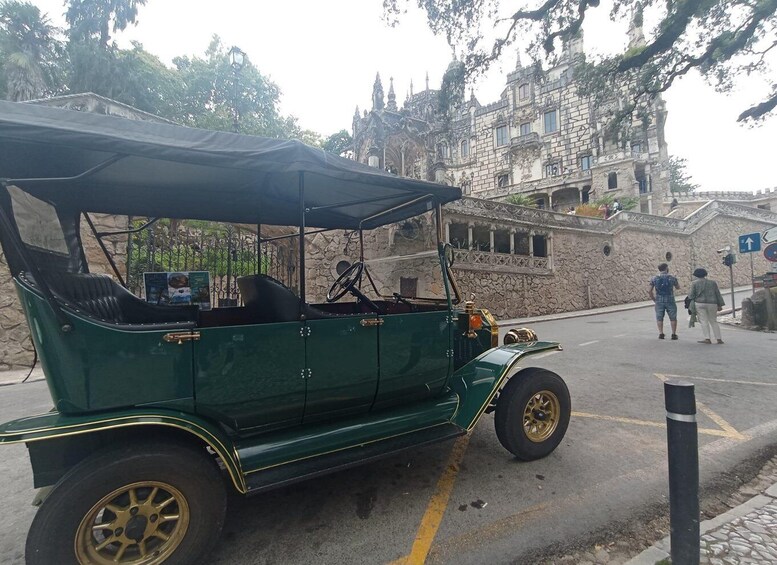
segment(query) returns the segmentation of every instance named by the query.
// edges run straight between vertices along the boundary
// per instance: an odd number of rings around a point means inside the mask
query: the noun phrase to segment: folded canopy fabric
[[[0,102],[0,180],[15,179],[15,185],[60,207],[80,211],[154,217],[188,218],[251,224],[300,225],[300,185],[304,186],[305,225],[319,228],[368,229],[407,218],[461,197],[459,188],[395,176],[292,140],[281,140],[198,129],[20,103]]]

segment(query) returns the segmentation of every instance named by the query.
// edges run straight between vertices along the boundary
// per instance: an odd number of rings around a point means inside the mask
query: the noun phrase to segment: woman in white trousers
[[[718,344],[723,344],[719,325],[717,321],[717,313],[721,310],[725,303],[716,282],[711,280],[707,279],[707,271],[702,268],[698,268],[693,272],[693,276],[697,278],[692,284],[688,297],[695,303],[698,319],[701,325],[704,338],[698,343],[711,344],[711,329]]]

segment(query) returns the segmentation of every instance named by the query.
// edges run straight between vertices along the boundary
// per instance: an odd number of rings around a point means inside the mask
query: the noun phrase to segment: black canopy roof
[[[306,226],[324,228],[370,228],[407,218],[461,197],[460,189],[434,183],[398,177],[297,142],[189,128],[27,104],[0,102],[0,179],[49,179],[44,181],[16,181],[17,186],[60,207],[83,211],[157,217],[187,218],[242,223],[298,225],[300,218],[299,196],[300,176],[305,188]],[[95,168],[91,173],[80,178],[60,181],[50,179],[74,177]]]

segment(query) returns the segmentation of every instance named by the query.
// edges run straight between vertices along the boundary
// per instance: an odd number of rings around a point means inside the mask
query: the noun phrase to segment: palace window
[[[529,255],[530,251],[529,240],[529,234],[524,232],[518,232],[514,234],[514,254],[521,255]]]
[[[581,157],[580,158],[580,166],[581,170],[586,171],[591,169],[592,161],[592,156],[590,155],[586,155]]]
[[[520,124],[520,136],[525,136],[531,133],[531,122],[528,122]]]
[[[449,157],[449,152],[447,143],[439,143],[437,146],[437,152],[438,158],[440,158],[445,159]]]
[[[529,96],[529,85],[527,84],[523,84],[518,87],[518,96],[519,100],[523,100],[528,98]]]
[[[494,252],[498,253],[509,254],[510,252],[510,233],[505,229],[498,229],[494,231]]]
[[[508,144],[509,140],[508,126],[504,125],[496,127],[496,146],[499,147],[504,146]]]
[[[533,249],[533,255],[536,257],[548,257],[547,240],[547,235],[535,235],[532,237]]]
[[[501,174],[497,176],[497,186],[501,188],[507,187],[510,183],[509,178],[509,174]]]
[[[552,110],[544,113],[544,133],[552,133],[558,130],[558,110]]]
[[[608,174],[608,190],[617,189],[618,185],[617,177],[617,173],[616,172],[612,172]]]
[[[468,235],[469,231],[467,223],[450,223],[449,231],[450,243],[454,248],[465,249],[469,247]]]
[[[633,156],[639,156],[642,152],[641,143],[637,142],[631,144],[631,151]]]
[[[561,165],[560,161],[555,161],[545,165],[545,177],[553,177],[558,176],[561,172]]]
[[[462,159],[468,158],[470,153],[469,139],[465,139],[461,141],[460,148],[460,154]]]

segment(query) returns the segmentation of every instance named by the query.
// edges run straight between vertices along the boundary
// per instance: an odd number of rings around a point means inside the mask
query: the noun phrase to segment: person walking
[[[711,344],[711,338],[710,327],[718,344],[723,344],[719,325],[717,321],[717,314],[725,304],[724,300],[715,281],[707,279],[708,272],[703,268],[698,268],[693,271],[693,275],[696,279],[691,286],[688,298],[695,303],[698,319],[702,328],[704,339],[698,343]]]
[[[663,327],[665,314],[668,314],[672,331],[671,340],[678,340],[677,331],[677,307],[674,292],[675,289],[679,289],[679,283],[677,279],[668,273],[668,263],[662,263],[658,265],[659,274],[651,278],[650,282],[649,293],[650,298],[655,302],[655,309],[657,325],[659,333],[658,339],[665,339],[665,336]]]

